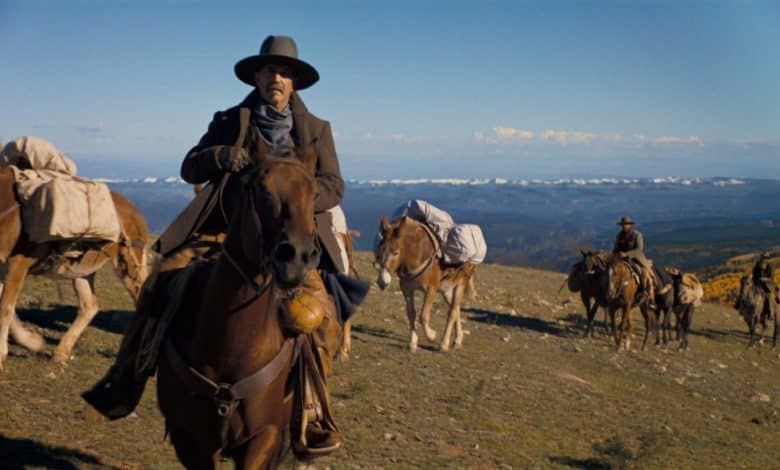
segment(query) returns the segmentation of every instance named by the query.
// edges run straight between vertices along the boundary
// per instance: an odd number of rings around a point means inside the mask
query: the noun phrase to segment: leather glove
[[[242,147],[230,146],[220,146],[215,153],[215,157],[217,164],[221,170],[228,172],[236,173],[241,171],[251,163],[250,157],[247,151]]]

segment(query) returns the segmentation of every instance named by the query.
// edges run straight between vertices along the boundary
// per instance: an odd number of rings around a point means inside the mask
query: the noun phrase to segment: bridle
[[[412,281],[418,278],[430,268],[433,262],[441,256],[441,248],[438,240],[431,230],[425,223],[417,222],[424,230],[433,248],[433,252],[429,258],[421,266],[410,271],[403,265],[399,266],[395,271],[397,275],[405,281]],[[387,253],[382,253],[378,268],[389,271],[387,267]],[[387,243],[387,240],[383,240],[382,244]]]

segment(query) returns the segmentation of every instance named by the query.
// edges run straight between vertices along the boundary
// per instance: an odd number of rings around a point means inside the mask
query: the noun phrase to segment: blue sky
[[[17,2],[0,1],[0,56],[4,59],[0,75],[0,140],[27,134],[43,136],[80,162],[82,174],[176,173],[182,157],[203,133],[214,111],[237,104],[250,89],[233,77],[234,62],[257,51],[266,34],[287,34],[296,38],[301,56],[320,70],[321,82],[301,94],[312,112],[331,121],[345,177],[581,176],[598,175],[641,176],[751,176],[780,178],[780,2],[256,2],[35,1]]]

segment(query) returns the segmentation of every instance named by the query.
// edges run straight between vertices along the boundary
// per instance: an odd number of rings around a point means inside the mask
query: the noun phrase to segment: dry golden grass
[[[734,311],[708,303],[695,314],[690,349],[682,354],[673,347],[650,348],[645,352],[616,353],[608,338],[582,339],[582,308],[578,298],[560,290],[563,274],[487,264],[478,268],[477,298],[466,306],[464,349],[446,354],[421,338],[418,354],[410,354],[403,302],[396,283],[386,293],[373,290],[355,322],[352,360],[337,364],[331,384],[335,415],[345,434],[345,446],[332,456],[315,462],[316,468],[714,468],[776,468],[780,452],[780,381],[778,352],[765,347],[747,350],[744,324]],[[14,346],[0,381],[0,468],[178,468],[171,446],[163,441],[164,425],[157,409],[153,380],[134,417],[109,423],[88,411],[78,394],[94,382],[111,363],[129,312],[130,300],[108,272],[102,272],[97,287],[104,310],[76,347],[74,359],[64,367]],[[67,288],[62,302],[54,282],[38,278],[25,287],[26,310],[21,317],[55,342],[74,313],[72,294]],[[359,254],[359,269],[368,276],[373,274],[367,253]],[[441,335],[444,314],[439,302],[432,321]]]

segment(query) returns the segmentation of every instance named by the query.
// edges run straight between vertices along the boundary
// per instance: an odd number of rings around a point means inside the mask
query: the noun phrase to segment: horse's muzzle
[[[276,280],[284,286],[289,288],[296,287],[304,280],[308,272],[319,264],[320,258],[320,252],[316,245],[312,242],[305,242],[286,240],[277,244],[272,253],[272,264]]]
[[[386,268],[382,268],[377,278],[377,284],[381,290],[385,290],[391,283],[392,277],[390,273]]]

